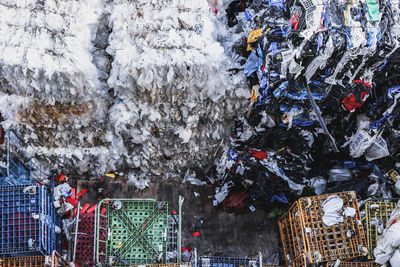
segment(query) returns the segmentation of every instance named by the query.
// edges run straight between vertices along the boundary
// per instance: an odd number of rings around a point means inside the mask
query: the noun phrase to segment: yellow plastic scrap
[[[392,180],[392,181],[396,183],[398,179],[399,175],[396,171],[392,169],[392,170],[389,171],[389,175]]]
[[[251,43],[253,43],[257,41],[262,35],[262,28],[261,28],[251,31],[248,37],[247,42],[247,51],[251,51],[255,49],[251,46]]]
[[[260,86],[259,85],[255,85],[252,87],[251,96],[250,102],[253,103],[256,101],[257,101],[258,95],[259,97],[258,90]]]
[[[117,176],[113,173],[108,173],[104,175],[111,178],[115,178]]]
[[[247,42],[247,51],[253,51],[254,49],[251,44],[255,42],[262,36],[263,32],[263,30],[264,29],[261,28],[251,31],[248,37]],[[272,28],[268,28],[268,29],[264,31],[265,34],[267,34],[271,29]]]
[[[248,118],[251,114],[253,103],[256,102],[259,95],[258,92],[258,90],[260,86],[259,85],[255,85],[252,87],[250,103],[250,108],[247,114],[248,116]]]

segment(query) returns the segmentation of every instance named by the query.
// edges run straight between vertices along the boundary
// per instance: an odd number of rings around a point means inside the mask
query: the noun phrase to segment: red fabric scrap
[[[267,158],[267,156],[265,152],[264,151],[254,150],[256,149],[251,149],[249,152],[256,158],[262,160]]]
[[[199,232],[196,232],[192,233],[192,236],[197,237],[201,236],[200,235],[200,233]]]
[[[289,21],[294,30],[296,31],[298,27],[299,22],[299,18],[297,14],[298,13],[294,13],[292,17]]]
[[[358,108],[360,108],[363,104],[368,94],[368,92],[361,92],[361,103],[357,103],[356,100],[356,98],[354,94],[351,94],[342,100],[341,102],[347,111],[353,112]]]

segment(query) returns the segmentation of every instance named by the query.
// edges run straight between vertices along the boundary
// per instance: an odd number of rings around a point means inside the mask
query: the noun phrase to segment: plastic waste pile
[[[227,22],[236,41],[231,48],[240,67],[236,71],[247,79],[251,96],[248,111],[235,119],[232,124],[231,145],[218,163],[220,186],[217,190],[216,201],[220,202],[229,190],[246,191],[252,200],[261,202],[270,207],[280,204],[286,207],[301,194],[308,195],[354,190],[364,199],[368,197],[387,198],[398,194],[395,184],[398,176],[399,161],[399,111],[400,81],[397,74],[400,68],[398,63],[399,53],[400,17],[398,1],[336,1],[290,0],[286,1],[272,0],[237,0],[226,3]]]
[[[179,166],[197,167],[201,169],[210,169],[210,156],[217,151],[222,137],[228,134],[229,118],[246,103],[244,101],[249,95],[240,77],[231,77],[227,71],[232,63],[226,56],[219,40],[226,38],[226,31],[216,14],[211,11],[207,1],[196,1],[133,1],[128,3],[124,1],[113,1],[109,19],[112,30],[109,39],[110,44],[106,51],[114,58],[108,83],[114,91],[116,101],[109,111],[109,118],[115,134],[115,141],[126,144],[124,148],[120,147],[117,154],[132,155],[126,158],[126,163],[134,168],[138,168],[145,173],[151,172],[163,176],[173,174]]]
[[[380,235],[377,246],[374,250],[375,262],[381,265],[388,266],[389,262],[391,266],[400,266],[400,207],[399,202],[393,212],[391,216],[386,225],[386,227],[383,231],[382,235]]]
[[[223,15],[205,0],[135,1],[40,1],[19,1],[0,0],[0,11],[2,15],[0,45],[0,110],[5,120],[2,124],[4,128],[17,130],[28,145],[26,153],[37,158],[47,170],[67,171],[71,175],[86,175],[95,176],[112,171],[122,171],[127,178],[141,188],[145,187],[150,178],[182,178],[190,167],[210,173],[215,155],[221,146],[221,142],[229,133],[229,124],[234,115],[245,106],[249,93],[241,76],[231,75],[227,70],[234,66],[231,59],[227,57],[221,44],[230,38],[222,21]]]
[[[97,71],[92,61],[92,57],[90,53],[93,48],[91,37],[96,28],[97,20],[102,10],[100,0],[90,1],[39,1],[17,1],[1,0],[0,5],[0,10],[2,17],[0,24],[0,60],[1,64],[0,73],[0,91],[30,97],[34,97],[48,103],[54,104],[56,101],[62,103],[81,102],[95,97],[101,91],[97,85]]]

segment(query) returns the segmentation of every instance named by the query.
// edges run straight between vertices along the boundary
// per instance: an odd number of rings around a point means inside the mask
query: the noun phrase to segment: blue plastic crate
[[[202,256],[198,258],[198,267],[259,267],[259,262],[258,258],[250,258],[228,257],[206,256]]]
[[[16,185],[0,186],[0,215],[1,213],[0,224],[1,233],[0,242],[0,256],[9,255],[33,255],[38,254],[49,255],[56,249],[57,241],[55,227],[58,220],[52,203],[53,197],[48,187],[35,184],[29,185]]]

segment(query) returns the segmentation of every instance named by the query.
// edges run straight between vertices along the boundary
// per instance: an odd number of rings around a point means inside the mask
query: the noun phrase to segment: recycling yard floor
[[[131,185],[120,182],[116,182],[109,179],[103,179],[103,181],[90,181],[84,180],[78,181],[78,193],[81,189],[85,188],[89,191],[80,198],[81,206],[86,203],[95,204],[101,199],[105,197],[114,198],[148,198],[155,199],[159,201],[168,201],[169,210],[178,210],[178,201],[179,195],[184,196],[182,224],[182,246],[189,248],[197,248],[198,255],[217,256],[244,257],[253,255],[260,251],[264,258],[264,264],[277,264],[278,258],[270,255],[276,255],[276,251],[279,246],[279,233],[276,220],[267,219],[267,213],[260,209],[256,209],[253,213],[249,210],[242,214],[233,214],[225,212],[222,207],[213,207],[213,197],[215,193],[215,189],[212,185],[198,186],[186,183],[185,184],[168,182],[162,183],[150,183],[147,189],[140,190]],[[198,219],[203,219],[205,225],[200,229],[194,229]],[[200,232],[200,237],[193,237],[192,233],[196,231]],[[196,197],[194,192],[200,193],[200,196]],[[99,188],[103,188],[103,191],[99,193]]]

